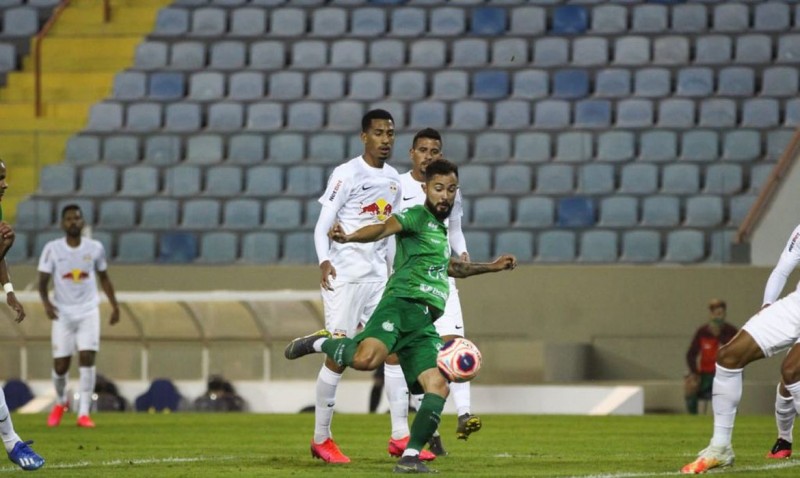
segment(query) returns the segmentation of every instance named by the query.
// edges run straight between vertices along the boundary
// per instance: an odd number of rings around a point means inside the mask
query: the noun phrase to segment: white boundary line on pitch
[[[70,463],[56,463],[52,464],[46,462],[43,468],[52,469],[69,469],[93,467],[111,467],[141,465],[185,463],[222,461],[235,460],[234,456],[222,456],[218,457],[185,457],[152,458],[134,459],[121,459],[97,462],[85,461],[86,460]],[[0,472],[15,472],[20,471],[20,468],[15,466],[5,466],[0,468]]]
[[[800,460],[792,460],[783,462],[767,464],[758,466],[743,466],[723,467],[709,471],[707,474],[712,475],[716,473],[727,473],[725,474],[759,471],[777,470],[782,469],[800,467]],[[646,472],[627,472],[604,474],[580,475],[574,475],[570,478],[636,478],[654,476],[684,476],[680,471],[674,471],[672,472]]]

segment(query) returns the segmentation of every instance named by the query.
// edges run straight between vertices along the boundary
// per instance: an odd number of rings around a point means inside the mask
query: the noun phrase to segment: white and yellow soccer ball
[[[476,377],[481,367],[482,359],[480,351],[474,343],[467,339],[459,337],[444,343],[439,351],[437,359],[437,365],[439,370],[448,381],[460,383],[469,381]]]

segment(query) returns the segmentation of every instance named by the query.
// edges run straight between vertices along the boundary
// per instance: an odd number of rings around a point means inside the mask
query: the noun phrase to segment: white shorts
[[[450,289],[444,312],[442,316],[434,322],[437,333],[441,336],[448,336],[452,335],[461,337],[465,337],[463,318],[458,291],[455,284],[455,280],[451,278],[449,280]]]
[[[385,288],[385,282],[367,282],[363,283],[341,282],[331,278],[331,285],[334,290],[330,291],[323,289],[321,291],[323,302],[326,329],[335,336],[344,336],[352,338],[356,333],[358,328],[366,323],[378,305]]]
[[[99,351],[100,325],[100,313],[98,307],[91,312],[77,316],[72,316],[60,312],[57,320],[51,321],[51,339],[53,358],[62,358],[72,356],[76,350],[81,351],[88,350]]]
[[[770,357],[795,344],[800,338],[800,294],[793,292],[762,310],[748,320],[742,328],[751,336],[761,349],[766,357]]]

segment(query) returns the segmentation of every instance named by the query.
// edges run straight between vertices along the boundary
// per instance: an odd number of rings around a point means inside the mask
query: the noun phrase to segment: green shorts
[[[417,394],[424,392],[417,381],[417,377],[426,370],[437,367],[436,360],[442,341],[432,322],[441,315],[441,311],[431,308],[423,303],[408,299],[384,296],[379,303],[363,330],[353,339],[358,343],[367,338],[376,338],[386,345],[390,353],[396,353],[411,393]]]

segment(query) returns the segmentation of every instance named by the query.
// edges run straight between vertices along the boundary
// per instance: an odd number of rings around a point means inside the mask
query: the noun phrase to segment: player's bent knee
[[[794,361],[789,360],[785,360],[782,365],[781,370],[782,377],[783,383],[790,384],[800,382],[800,364],[794,363]]]

